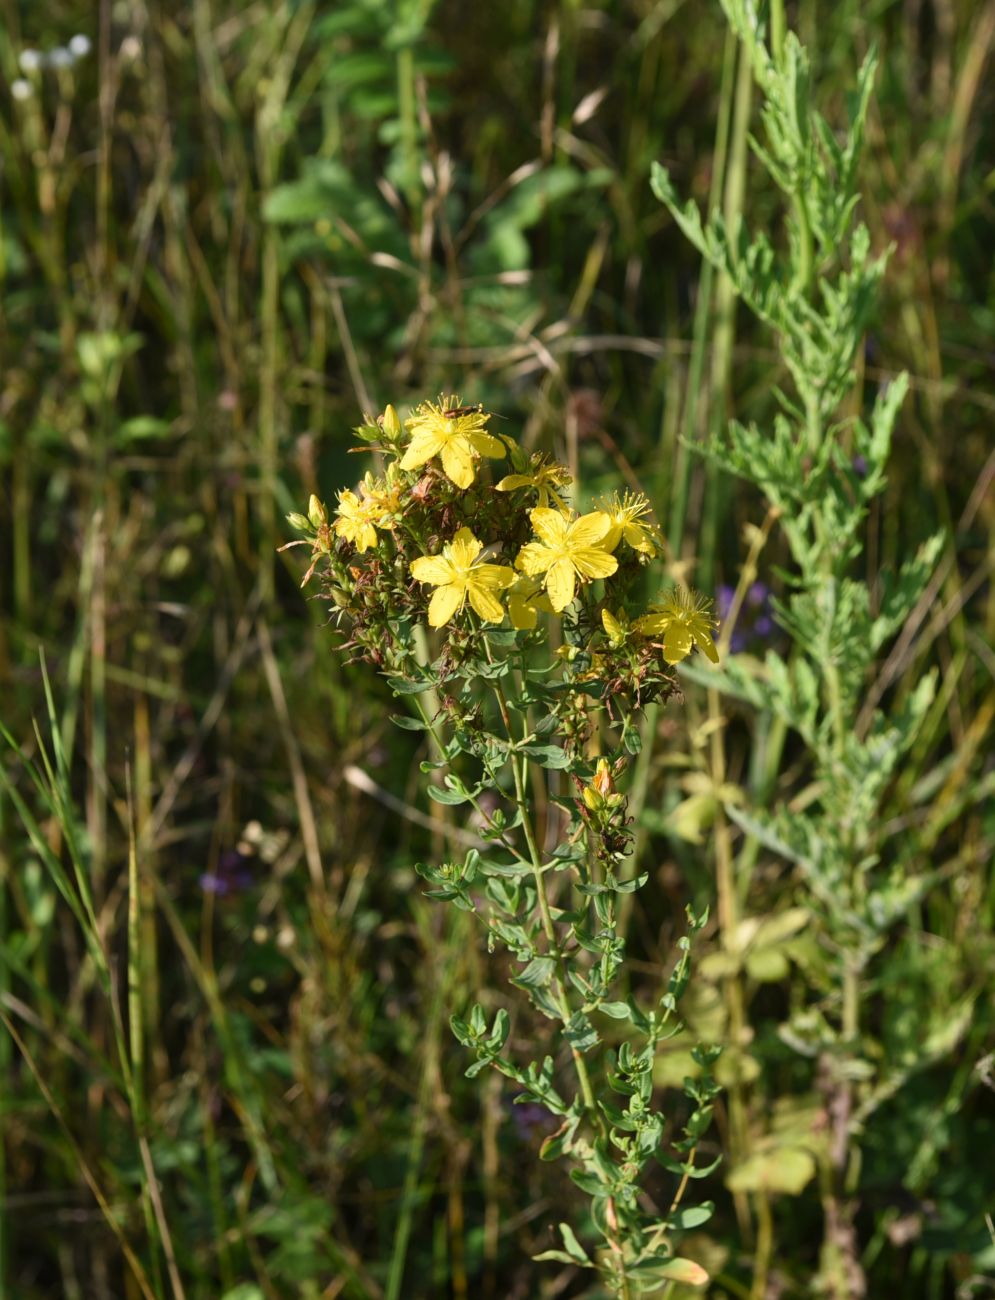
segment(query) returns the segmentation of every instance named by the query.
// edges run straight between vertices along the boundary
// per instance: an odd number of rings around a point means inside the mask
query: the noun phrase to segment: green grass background
[[[387,809],[376,790],[418,804],[417,738],[390,728],[383,684],[334,656],[323,604],[304,599],[283,513],[360,477],[350,429],[368,412],[452,390],[501,414],[501,429],[569,460],[584,493],[625,484],[648,491],[671,546],[671,568],[707,592],[736,581],[761,504],[687,450],[733,414],[763,421],[781,376],[767,340],[702,268],[648,188],[650,163],[663,160],[683,193],[778,226],[776,203],[747,152],[750,109],[718,5],[678,0],[517,0],[477,6],[409,0],[0,1],[0,719],[20,749],[0,756],[0,1115],[0,1296],[43,1298],[545,1297],[590,1295],[576,1274],[530,1263],[569,1204],[569,1182],[534,1157],[541,1136],[519,1124],[498,1078],[468,1082],[447,1018],[504,978],[468,919],[422,900],[412,862],[446,850],[445,829]],[[942,671],[936,705],[896,780],[881,844],[929,879],[865,978],[865,1054],[876,1079],[862,1123],[854,1223],[870,1296],[975,1297],[995,1292],[995,1070],[993,842],[995,353],[995,4],[969,0],[799,1],[788,16],[810,51],[820,106],[839,121],[863,53],[876,42],[882,59],[862,176],[863,212],[877,247],[895,246],[855,400],[905,367],[912,375],[886,489],[867,521],[866,580],[872,589],[938,527],[948,536],[934,581],[869,688],[897,705],[930,664]],[[713,902],[712,803],[702,795],[704,701],[691,687],[663,713],[639,768],[639,854],[651,881],[628,915],[634,979],[656,988],[666,976],[687,903]],[[819,954],[792,933],[748,977],[750,1149],[778,1163],[792,1142],[823,1156],[827,1101],[816,1068],[777,1031],[797,1011],[818,1006]],[[713,1271],[713,1297],[819,1295],[820,1174],[799,1193],[733,1198],[719,1169],[705,1186],[716,1216],[680,1247]],[[768,719],[728,707],[725,766],[753,800],[806,796],[789,743],[777,764]],[[761,852],[738,883],[745,915],[767,922],[806,902],[789,868]],[[694,1031],[721,1042],[728,1026],[706,961],[689,1005]],[[50,52],[77,32],[93,44],[71,67],[23,71],[24,49]],[[782,555],[770,548],[759,576],[776,591]],[[549,1034],[517,1008],[519,1041]],[[729,1155],[721,1104],[711,1150]],[[685,1068],[675,1051],[660,1082]]]

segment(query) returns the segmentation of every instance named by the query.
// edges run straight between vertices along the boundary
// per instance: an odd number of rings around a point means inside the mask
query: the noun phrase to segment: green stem
[[[771,50],[775,64],[780,68],[783,63],[786,28],[784,5],[783,0],[771,0],[770,8]]]
[[[541,920],[549,951],[556,964],[556,975],[553,982],[554,995],[564,1028],[568,1025],[572,1017],[567,991],[563,957],[551,912],[540,853],[530,815],[523,770],[528,760],[522,757],[520,767],[519,758],[513,752],[509,755],[515,787],[516,804],[519,810],[533,874]],[[598,1109],[586,1062],[580,1052],[571,1043],[571,1051],[584,1103],[603,1136],[607,1136],[604,1118]],[[515,740],[507,699],[499,681],[492,684],[508,739],[514,744]],[[494,662],[485,636],[484,642],[489,662]]]

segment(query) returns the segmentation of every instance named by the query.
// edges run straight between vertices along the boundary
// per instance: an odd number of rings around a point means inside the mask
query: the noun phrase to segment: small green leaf
[[[444,805],[455,806],[468,802],[470,796],[468,792],[464,790],[443,789],[433,785],[429,785],[426,790],[430,797],[436,802]]]
[[[710,1220],[714,1213],[714,1202],[706,1201],[700,1205],[679,1209],[672,1215],[671,1221],[674,1227],[683,1230],[689,1230],[701,1226]]]
[[[544,768],[556,770],[562,770],[568,768],[572,761],[571,757],[561,746],[529,744],[520,747],[520,751]]]
[[[429,726],[421,719],[403,715],[391,715],[390,720],[394,725],[403,730],[415,732],[427,731]]]
[[[602,1013],[614,1019],[619,1020],[629,1019],[632,1011],[626,1002],[618,1001],[608,1001],[599,1003],[596,1009]]]
[[[654,1282],[674,1281],[693,1286],[702,1286],[708,1283],[709,1276],[706,1270],[693,1261],[678,1257],[642,1260],[631,1266],[630,1273],[635,1277],[651,1277]]]

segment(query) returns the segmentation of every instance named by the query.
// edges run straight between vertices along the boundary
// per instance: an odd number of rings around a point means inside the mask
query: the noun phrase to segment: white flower
[[[128,35],[122,41],[119,52],[121,60],[125,62],[130,62],[136,60],[141,56],[142,48],[140,40],[135,35]]]
[[[67,49],[63,47],[55,47],[48,55],[46,61],[51,68],[58,69],[63,69],[71,67],[75,60],[73,54]]]
[[[30,98],[33,93],[33,88],[30,82],[22,78],[17,78],[11,84],[10,89],[12,97],[16,100],[20,101],[24,101]]]
[[[40,51],[32,48],[26,48],[20,54],[18,60],[19,66],[22,72],[29,74],[37,71],[43,66],[44,58]]]
[[[92,48],[90,39],[84,34],[76,34],[69,41],[68,46],[69,52],[79,60],[87,56]]]

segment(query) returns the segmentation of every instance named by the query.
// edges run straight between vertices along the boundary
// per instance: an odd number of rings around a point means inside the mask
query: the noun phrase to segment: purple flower
[[[776,631],[771,612],[771,592],[769,586],[762,581],[757,580],[750,584],[738,613],[730,640],[730,649],[734,654],[758,649],[758,644],[770,638]],[[720,624],[729,618],[735,596],[735,588],[722,583],[716,590],[716,606]]]
[[[524,1102],[519,1104],[513,1104],[511,1113],[517,1137],[521,1140],[528,1141],[540,1134],[549,1132],[553,1116],[540,1104],[533,1102]]]
[[[852,468],[854,472],[858,477],[862,478],[866,477],[868,470],[868,464],[864,456],[859,454],[852,459]]]
[[[253,876],[248,867],[250,859],[235,849],[228,849],[221,853],[214,871],[203,873],[199,878],[199,885],[203,892],[223,897],[248,888],[253,884]]]
[[[720,621],[724,620],[728,615],[734,599],[735,591],[733,587],[726,584],[720,584],[717,589],[716,594],[716,609],[717,615]]]

